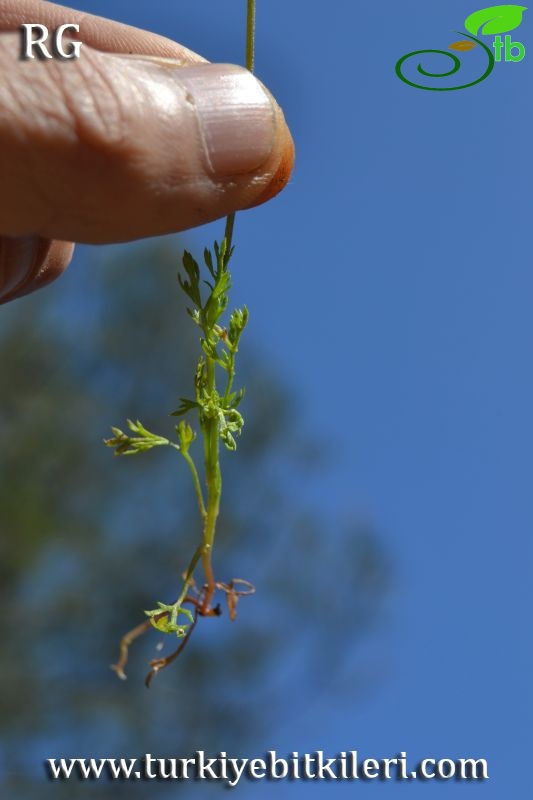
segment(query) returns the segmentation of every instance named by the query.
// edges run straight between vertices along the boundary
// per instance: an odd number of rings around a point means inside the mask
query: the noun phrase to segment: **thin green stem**
[[[215,589],[215,583],[211,563],[212,551],[219,512],[222,488],[222,483],[219,456],[219,421],[217,417],[205,420],[203,425],[206,481],[208,493],[207,513],[205,517],[203,536],[203,547],[202,562],[207,582],[207,588],[204,600],[204,610],[208,607]],[[254,69],[255,43],[255,20],[256,4],[255,0],[247,0],[246,61],[246,67],[251,73]],[[230,257],[235,218],[235,214],[229,214],[226,220],[225,231],[225,239],[226,247],[224,261],[226,266]],[[207,357],[207,390],[210,395],[216,391],[215,361]],[[233,356],[225,392],[224,399],[228,399],[231,389],[235,370]]]
[[[207,513],[204,500],[203,493],[197,469],[195,464],[192,458],[188,452],[180,451],[189,466],[193,479],[195,491],[200,512],[202,519],[205,519]]]
[[[256,0],[247,0],[247,16],[246,39],[246,68],[253,73],[255,62],[255,29],[256,7]],[[227,264],[231,250],[235,216],[234,212],[228,216],[226,220],[225,234],[226,244],[226,252],[225,259]],[[235,353],[230,353],[230,366],[228,372],[228,379],[224,396],[226,402],[230,394],[235,374]]]
[[[187,571],[182,591],[176,605],[180,605],[185,598],[193,573],[201,558],[207,584],[203,605],[203,611],[207,611],[215,590],[215,582],[211,562],[222,490],[222,482],[219,453],[220,422],[217,416],[200,420],[204,443],[205,480],[207,489],[207,508],[204,501],[203,494],[197,471],[192,459],[187,453],[183,454],[189,464],[192,474],[201,515],[204,521],[202,543],[197,549]],[[255,0],[247,0],[246,59],[246,67],[251,73],[254,69],[255,41],[255,20],[256,4]],[[227,215],[224,235],[226,247],[223,266],[227,266],[231,252],[235,218],[235,213]],[[213,396],[216,391],[216,364],[213,358],[206,357],[206,388],[208,396]],[[224,397],[226,401],[230,394],[235,373],[235,353],[231,353],[230,367]],[[209,339],[208,331],[204,330],[205,337]]]
[[[197,548],[193,556],[189,565],[184,579],[184,583],[179,597],[174,605],[177,609],[183,603],[196,567],[198,562],[202,556],[204,548],[203,542]]]
[[[256,6],[255,0],[247,0],[247,21],[246,44],[246,67],[250,72],[254,72],[255,54],[255,28]]]
[[[246,67],[250,72],[254,72],[255,56],[255,28],[256,6],[256,0],[247,0],[247,16],[246,39],[246,55],[245,59]],[[225,229],[226,249],[225,261],[229,260],[229,254],[231,250],[233,232],[235,217],[235,212],[227,216]]]
[[[204,521],[202,561],[207,583],[207,587],[204,599],[204,610],[207,610],[215,590],[215,584],[211,564],[212,551],[220,505],[222,486],[219,456],[219,422],[218,417],[211,417],[204,420],[202,427],[204,436],[205,474],[208,495],[206,516]],[[208,357],[206,362],[207,388],[208,395],[213,395],[216,391],[216,373],[214,360]]]

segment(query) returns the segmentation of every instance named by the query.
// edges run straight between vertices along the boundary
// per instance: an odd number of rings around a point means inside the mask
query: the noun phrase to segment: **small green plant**
[[[126,432],[116,427],[112,427],[113,437],[104,441],[106,445],[113,448],[116,455],[135,455],[163,446],[174,448],[185,460],[191,473],[201,521],[201,539],[189,562],[178,597],[173,604],[158,602],[155,609],[145,611],[147,618],[121,639],[119,660],[112,668],[124,680],[129,648],[132,642],[152,627],[160,632],[177,637],[180,641],[176,650],[168,656],[152,660],[145,683],[148,687],[153,677],[177,658],[187,644],[200,616],[220,616],[221,607],[213,601],[218,590],[225,594],[230,618],[234,620],[238,599],[255,591],[251,583],[242,579],[233,579],[227,583],[215,580],[212,564],[212,557],[221,498],[222,484],[219,447],[221,442],[230,451],[237,449],[236,438],[241,432],[244,422],[238,408],[244,393],[243,388],[235,390],[236,359],[240,340],[248,320],[247,307],[233,310],[225,326],[222,319],[227,309],[231,284],[229,266],[234,250],[232,242],[235,214],[226,219],[224,237],[220,244],[216,241],[212,251],[206,248],[203,255],[206,279],[202,279],[202,269],[190,253],[185,251],[182,259],[183,273],[178,275],[178,281],[189,302],[188,313],[200,332],[201,354],[197,363],[194,379],[194,397],[183,397],[173,415],[182,418],[175,427],[177,438],[175,442],[147,430],[140,421],[128,420]],[[254,63],[255,0],[247,0],[247,31],[246,66],[252,72]],[[185,417],[196,414],[203,445],[204,478],[203,484],[190,448],[198,436]],[[199,588],[195,582],[195,572],[200,563],[203,571],[203,582]],[[224,379],[220,387],[216,381],[222,372]]]

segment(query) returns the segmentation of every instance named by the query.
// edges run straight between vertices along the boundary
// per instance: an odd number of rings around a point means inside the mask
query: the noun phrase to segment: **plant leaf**
[[[478,45],[476,43],[468,40],[463,40],[450,44],[448,48],[459,51],[468,51],[472,49]]]
[[[187,453],[192,443],[196,437],[196,433],[192,429],[188,423],[183,420],[176,427],[180,443],[180,449],[183,454]]]
[[[180,405],[176,411],[171,412],[171,416],[180,416],[185,414],[189,411],[199,406],[197,402],[184,398],[180,398]]]
[[[521,24],[523,12],[528,8],[517,5],[498,5],[479,10],[470,15],[465,21],[465,29],[474,35],[481,33],[485,35],[490,35],[508,32],[515,29]]]
[[[155,629],[163,633],[176,633],[179,639],[186,635],[186,625],[181,626],[171,622],[169,619],[168,615],[156,619],[153,615],[150,618],[150,622]]]

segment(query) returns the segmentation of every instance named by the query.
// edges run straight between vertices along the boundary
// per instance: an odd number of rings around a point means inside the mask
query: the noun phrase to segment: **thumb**
[[[290,176],[294,155],[292,140],[280,108],[258,80],[242,67],[207,63],[184,67],[181,61],[149,56],[128,56],[97,51],[84,44],[77,60],[19,60],[19,37],[8,33],[0,35],[0,68],[3,78],[0,88],[0,201],[1,212],[0,233],[10,236],[36,235],[50,239],[97,243],[121,241],[183,230],[267,200],[283,187]]]

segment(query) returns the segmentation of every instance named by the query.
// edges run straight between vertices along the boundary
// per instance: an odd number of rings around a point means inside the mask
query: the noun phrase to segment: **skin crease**
[[[0,7],[0,68],[4,79],[0,92],[0,166],[4,179],[0,188],[1,219],[0,238],[0,303],[4,303],[49,284],[64,272],[71,260],[75,241],[97,243],[121,241],[183,230],[265,202],[278,193],[289,181],[294,161],[294,145],[281,110],[266,88],[275,121],[272,147],[267,160],[249,174],[211,178],[198,163],[196,177],[188,182],[167,153],[165,162],[157,164],[157,156],[140,159],[141,166],[132,171],[127,160],[128,141],[118,147],[113,138],[113,122],[118,110],[118,141],[121,134],[120,102],[108,110],[104,103],[113,93],[113,83],[125,76],[125,84],[130,70],[142,69],[149,81],[152,70],[169,72],[169,81],[182,68],[209,64],[203,57],[164,37],[40,0],[2,0]],[[62,62],[43,60],[21,61],[20,56],[20,24],[31,21],[43,23],[52,29],[67,22],[81,24],[76,39],[83,42],[82,53],[86,58]],[[197,161],[198,142],[187,114],[183,114],[182,148],[188,164]],[[87,126],[78,106],[79,98],[94,104],[101,126]],[[119,203],[113,195],[115,184],[117,194],[130,198],[130,204]],[[161,150],[175,135],[163,136]],[[139,127],[150,125],[150,119],[140,119]],[[154,130],[155,141],[162,130]],[[137,120],[125,119],[134,126]]]

